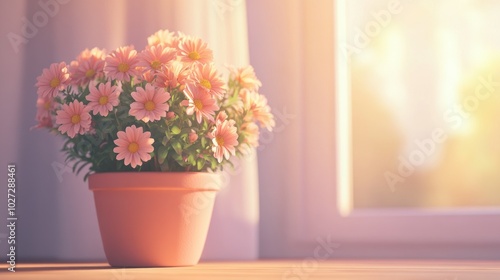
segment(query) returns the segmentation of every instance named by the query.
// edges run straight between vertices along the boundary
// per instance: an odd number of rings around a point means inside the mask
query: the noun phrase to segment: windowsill
[[[1,279],[28,279],[32,280],[41,279],[69,279],[73,280],[86,279],[122,280],[137,279],[186,279],[200,280],[215,279],[219,280],[232,279],[257,279],[261,280],[272,279],[329,279],[371,280],[376,279],[396,279],[400,280],[419,279],[459,280],[467,279],[494,280],[500,279],[500,261],[436,261],[420,260],[416,261],[402,260],[338,260],[314,261],[312,257],[305,260],[266,260],[243,262],[203,262],[196,266],[190,267],[155,268],[111,268],[105,263],[45,263],[19,264],[16,268],[16,273],[7,272],[6,265],[1,265]]]

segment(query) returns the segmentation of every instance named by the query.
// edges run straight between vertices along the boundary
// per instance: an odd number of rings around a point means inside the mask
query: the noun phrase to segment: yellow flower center
[[[203,104],[201,100],[197,99],[195,101],[194,99],[194,103],[193,101],[195,107],[199,110],[202,110],[203,108]]]
[[[71,122],[74,124],[78,124],[80,121],[81,120],[80,115],[76,115],[76,114],[71,117]]]
[[[56,77],[54,77],[50,82],[50,87],[55,88],[59,86],[60,84],[60,80]]]
[[[44,107],[45,110],[49,110],[51,107],[51,103],[49,102],[45,102],[43,107]]]
[[[121,73],[127,72],[130,68],[130,66],[126,63],[123,62],[119,64],[118,68],[119,72],[123,72]]]
[[[158,70],[161,66],[161,62],[157,60],[156,60],[152,62],[151,61],[151,66],[154,70]]]
[[[217,142],[219,146],[224,146],[224,141],[223,137],[219,136],[216,137],[216,142]]]
[[[188,57],[193,60],[197,60],[201,58],[200,54],[198,52],[194,51],[190,53],[189,53]]]
[[[95,71],[94,69],[91,69],[87,70],[85,74],[86,78],[91,78],[95,75]]]
[[[98,103],[100,104],[98,105],[106,105],[108,102],[108,97],[106,96],[101,96],[99,99]]]
[[[133,142],[129,144],[128,147],[128,151],[131,153],[136,153],[139,149],[139,145],[135,142]]]
[[[205,79],[203,79],[200,83],[200,85],[208,89],[212,89],[210,88],[212,87],[210,81]]]
[[[155,103],[152,101],[148,101],[144,104],[144,108],[148,111],[153,111],[155,108]]]

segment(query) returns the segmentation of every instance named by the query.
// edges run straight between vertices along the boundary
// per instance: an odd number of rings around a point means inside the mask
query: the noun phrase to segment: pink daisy
[[[224,111],[220,111],[217,115],[216,120],[215,118],[215,122],[224,122],[228,117],[227,113]]]
[[[105,54],[103,50],[96,48],[90,49],[92,50],[86,49],[77,56],[76,60],[71,62],[69,69],[71,76],[72,80],[72,84],[83,86],[88,84],[91,81],[103,77],[104,75]]]
[[[90,93],[86,97],[87,100],[90,101],[87,106],[92,110],[94,115],[98,113],[103,116],[107,116],[109,111],[119,104],[119,98],[120,90],[118,86],[112,86],[110,81],[106,83],[102,83],[97,86],[94,84],[90,84],[89,89]]]
[[[164,29],[166,30],[160,30],[156,32],[147,38],[148,44],[150,46],[157,46],[159,45],[167,47],[175,47],[177,46],[173,45],[175,41],[175,37],[174,32],[169,32],[171,31]]]
[[[270,107],[268,106],[266,97],[256,92],[243,88],[239,94],[242,99],[244,104],[244,108],[249,112],[250,116],[253,120],[258,121],[260,125],[271,131],[275,124],[274,116],[272,115]]]
[[[38,124],[30,128],[30,129],[41,128],[52,128],[53,126],[52,118],[50,117],[43,117],[39,119],[37,119],[38,123]]]
[[[176,59],[177,49],[172,48],[159,45],[157,46],[149,46],[143,51],[139,55],[139,66],[143,66],[147,70],[155,72],[158,71],[169,62]]]
[[[131,165],[133,169],[137,166],[141,166],[143,162],[148,162],[151,158],[150,152],[151,154],[154,150],[152,144],[154,143],[154,139],[149,137],[152,135],[149,131],[144,132],[142,127],[137,128],[134,124],[133,126],[126,127],[125,131],[119,131],[117,134],[118,139],[114,140],[114,143],[118,146],[113,149],[113,152],[117,153],[116,160],[124,160],[124,165]]]
[[[188,69],[185,67],[183,63],[176,61],[172,61],[170,64],[163,68],[161,72],[158,73],[154,82],[155,86],[159,87],[172,89],[178,86],[184,87],[188,77],[189,73]]]
[[[37,105],[37,110],[35,120],[39,123],[33,128],[38,128],[45,127],[52,128],[53,124],[52,123],[52,112],[53,112],[55,108],[53,100],[50,98],[43,98],[39,97],[37,100],[36,107]]]
[[[55,63],[51,64],[49,68],[44,69],[41,75],[37,77],[37,81],[36,86],[38,87],[37,92],[40,97],[44,98],[57,96],[59,92],[64,89],[69,85],[70,81],[70,77],[65,62]]]
[[[225,87],[224,89],[225,83],[221,78],[213,64],[199,64],[195,66],[191,76],[190,75],[190,80],[197,86],[208,92],[213,95],[218,96],[216,97],[222,98],[225,92]]]
[[[185,95],[188,99],[181,102],[181,105],[187,106],[186,113],[189,115],[196,114],[197,123],[201,123],[203,117],[213,122],[214,118],[215,111],[219,109],[215,99],[208,93],[202,90],[191,84],[188,85],[184,91]]]
[[[179,47],[182,42],[187,38],[187,35],[179,31],[177,31],[177,34],[172,37],[172,40],[167,44],[165,45],[172,47],[172,48],[176,48],[178,51],[180,50]]]
[[[128,46],[124,47],[121,47],[112,52],[106,57],[104,70],[108,76],[112,79],[116,79],[122,81],[129,81],[132,77],[136,77],[140,76],[140,72],[137,68],[139,65],[139,58],[137,57],[137,53],[132,46]]]
[[[235,68],[229,67],[230,73],[230,80],[234,80],[240,84],[243,88],[245,88],[256,91],[262,86],[261,82],[256,78],[255,72],[252,66],[248,65],[250,66]]]
[[[91,49],[86,49],[79,54],[76,59],[77,60],[83,60],[87,59],[91,57],[95,57],[99,59],[104,60],[106,56],[106,53],[104,49],[100,49],[96,47],[95,47]]]
[[[151,83],[152,85],[155,81],[156,74],[150,71],[144,71],[144,67],[140,67],[142,74],[141,76],[137,77],[138,78],[138,82],[142,82],[144,81],[147,83]]]
[[[52,98],[46,98],[38,97],[36,104],[37,109],[36,118],[37,120],[42,118],[45,117],[50,117],[54,108],[54,102]]]
[[[197,62],[204,64],[212,62],[213,56],[212,50],[208,49],[207,43],[198,38],[186,37],[179,45],[179,56],[181,57],[181,61],[191,64]]]
[[[258,144],[259,134],[259,127],[253,122],[247,122],[241,125],[241,133],[243,133],[244,137],[244,142],[247,144],[252,147],[258,147],[259,143]]]
[[[129,114],[136,117],[138,120],[142,120],[145,122],[159,120],[163,117],[166,117],[166,113],[170,107],[167,102],[170,98],[170,93],[161,88],[155,88],[152,84],[147,84],[145,89],[141,87],[137,87],[135,92],[130,93],[135,101],[130,106]]]
[[[68,104],[64,104],[61,110],[57,111],[56,123],[60,125],[58,129],[62,134],[66,133],[71,138],[75,137],[76,134],[83,134],[90,130],[91,121],[91,117],[89,113],[88,113],[90,109],[81,102],[76,100]]]
[[[214,152],[214,156],[220,164],[224,158],[229,159],[231,155],[235,155],[235,148],[238,144],[238,138],[237,129],[234,125],[234,120],[226,120],[222,122],[217,122],[214,130],[212,133],[212,144],[213,142],[212,151]]]

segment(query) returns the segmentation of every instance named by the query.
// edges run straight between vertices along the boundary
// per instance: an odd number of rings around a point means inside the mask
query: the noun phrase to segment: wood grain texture
[[[394,261],[346,260],[332,260],[315,262],[311,260],[262,260],[253,262],[205,262],[193,267],[149,268],[112,268],[104,263],[53,263],[19,264],[15,273],[8,272],[5,265],[1,265],[0,279],[16,279],[35,280],[39,279],[62,280],[77,280],[82,279],[89,280],[152,280],[156,279],[181,280],[208,280],[215,279],[219,280],[240,279],[271,280],[317,280],[335,279],[344,280],[453,280],[500,280],[500,262],[488,261]]]

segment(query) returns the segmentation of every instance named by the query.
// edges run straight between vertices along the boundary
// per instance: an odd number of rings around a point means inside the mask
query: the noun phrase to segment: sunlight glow
[[[443,208],[500,206],[500,147],[500,128],[498,124],[500,119],[500,37],[496,35],[500,2],[492,0],[477,1],[467,0],[414,1],[398,0],[400,7],[387,0],[353,1],[338,0],[336,4],[336,33],[340,46],[350,46],[351,52],[337,50],[336,58],[338,153],[338,202],[340,214],[345,215],[355,208]]]

